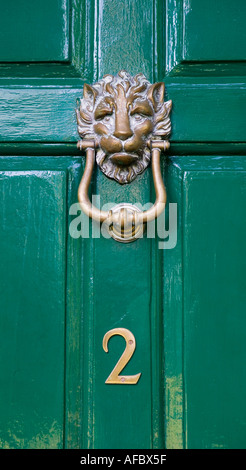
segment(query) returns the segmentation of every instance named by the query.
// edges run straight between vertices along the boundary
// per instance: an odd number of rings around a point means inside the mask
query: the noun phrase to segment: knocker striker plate
[[[168,140],[171,130],[170,114],[172,101],[164,102],[164,82],[152,84],[141,73],[133,77],[124,71],[120,71],[117,76],[107,75],[101,80],[92,86],[85,84],[83,97],[80,101],[80,107],[76,110],[78,127],[78,132],[82,139],[77,145],[80,150],[86,150],[86,167],[79,188],[78,197],[82,210],[90,217],[100,222],[107,220],[110,234],[115,240],[126,243],[141,237],[143,230],[143,224],[156,218],[164,209],[166,201],[166,193],[160,170],[160,152],[168,149],[170,144]],[[146,211],[141,211],[135,206],[123,203],[116,206],[109,212],[101,211],[92,205],[87,194],[93,171],[95,160],[101,170],[105,175],[121,184],[128,184],[147,168],[151,160],[156,199],[152,208]]]

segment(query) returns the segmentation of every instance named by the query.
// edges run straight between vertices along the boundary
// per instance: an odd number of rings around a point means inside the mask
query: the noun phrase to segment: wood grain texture
[[[95,18],[95,2],[88,0],[80,1],[82,0],[70,0],[71,33],[70,38],[70,59],[72,67],[82,76],[87,78],[92,83],[94,76],[94,63],[95,59],[94,48],[94,36],[95,32],[94,28]]]
[[[148,79],[152,80],[153,68],[153,9],[154,1],[141,0],[141,5],[134,2],[124,0],[114,1],[98,0],[97,4],[98,6],[97,42],[98,54],[98,78],[107,73],[116,74],[121,70],[125,69],[131,74],[139,73],[140,67],[142,72]]]
[[[200,80],[195,83],[193,79],[176,81],[171,78],[165,80],[167,97],[173,101],[172,122],[172,133],[171,140],[179,142],[245,142],[246,117],[244,112],[246,105],[246,84],[242,79],[236,80],[230,84],[223,80],[208,84],[206,79]],[[0,138],[2,142],[41,142],[45,143],[52,142],[76,142],[78,138],[75,111],[77,101],[82,95],[82,80],[81,87],[56,88],[55,86],[37,87],[28,86],[21,88],[0,88]]]

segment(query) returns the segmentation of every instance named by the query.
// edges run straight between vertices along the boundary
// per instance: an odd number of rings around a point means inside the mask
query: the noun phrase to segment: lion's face
[[[115,77],[107,75],[100,81],[92,86],[84,84],[84,95],[80,107],[77,111],[78,131],[81,137],[96,137],[99,144],[99,149],[96,156],[97,162],[101,169],[107,176],[116,180],[122,184],[130,182],[148,166],[150,159],[150,152],[146,144],[147,139],[154,135],[165,138],[169,136],[171,128],[169,116],[171,108],[171,102],[164,103],[164,83],[158,83],[151,85],[141,73],[132,77],[123,70]]]

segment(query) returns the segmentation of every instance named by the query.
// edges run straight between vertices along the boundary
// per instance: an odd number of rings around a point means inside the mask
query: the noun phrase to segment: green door
[[[38,0],[31,2],[24,0],[1,1],[0,32],[0,190],[1,197],[0,266],[1,296],[0,334],[0,448],[136,448],[246,448],[246,247],[245,243],[246,167],[246,57],[245,0],[213,0]],[[150,82],[165,81],[166,98],[173,101],[171,145],[163,166],[163,175],[167,189],[168,202],[177,206],[176,225],[171,223],[168,203],[166,209],[166,232],[125,244],[100,236],[99,226],[91,222],[88,231],[84,217],[78,238],[71,236],[71,222],[81,215],[71,209],[77,201],[77,190],[85,165],[84,154],[77,150],[78,135],[75,110],[85,83],[92,84],[107,74],[115,75],[123,68],[133,75],[142,72]],[[111,202],[148,203],[154,200],[151,167],[129,184],[122,186],[107,177],[97,168],[93,176],[91,194],[100,195],[101,205]],[[136,350],[124,369],[126,375],[142,374],[136,384],[112,384],[104,383],[126,347],[125,339],[117,334],[110,338],[107,355],[102,346],[104,335],[114,328],[125,328],[135,336]]]

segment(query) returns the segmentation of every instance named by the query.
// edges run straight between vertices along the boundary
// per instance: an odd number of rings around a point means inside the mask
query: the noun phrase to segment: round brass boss
[[[113,207],[113,208],[109,213],[109,232],[112,238],[118,242],[127,243],[134,241],[139,238],[143,236],[144,227],[144,223],[140,221],[138,216],[142,211],[136,206],[131,204],[125,203],[121,203]]]

